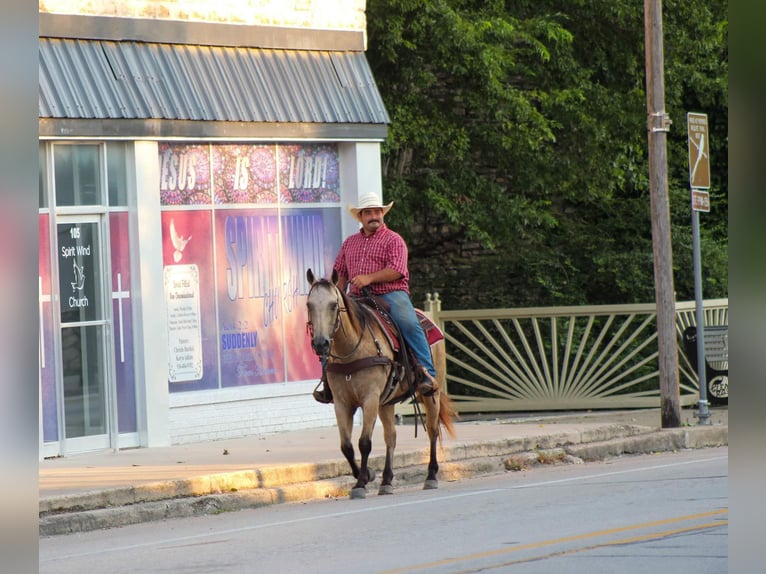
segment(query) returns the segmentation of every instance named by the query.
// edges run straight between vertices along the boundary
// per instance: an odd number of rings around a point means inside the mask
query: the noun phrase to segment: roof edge
[[[266,26],[149,19],[58,14],[39,12],[39,37],[70,38],[98,40],[151,42],[221,46],[252,47],[274,49],[345,51],[366,51],[366,33],[361,30],[328,30]]]
[[[43,139],[53,138],[76,139],[84,138],[107,139],[193,139],[216,140],[266,140],[270,141],[306,139],[317,140],[355,140],[385,141],[388,134],[388,126],[384,124],[268,123],[180,120],[136,119],[125,120],[103,119],[61,119],[39,118],[39,137]]]

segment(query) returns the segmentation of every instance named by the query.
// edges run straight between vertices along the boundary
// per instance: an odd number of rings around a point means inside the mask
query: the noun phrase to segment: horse
[[[333,395],[335,414],[340,437],[340,449],[348,463],[356,482],[351,491],[350,498],[366,498],[366,485],[375,479],[375,472],[368,465],[372,444],[372,434],[377,418],[382,422],[386,447],[385,463],[378,495],[393,494],[393,458],[396,445],[395,404],[412,396],[407,385],[398,384],[392,389],[390,384],[392,375],[404,372],[408,384],[414,384],[412,370],[403,368],[396,358],[395,350],[379,322],[373,317],[370,309],[337,287],[338,275],[334,270],[330,279],[316,278],[309,268],[305,275],[311,287],[307,297],[308,322],[307,327],[313,351],[326,363],[327,382]],[[430,346],[437,372],[437,391],[426,398],[417,392],[413,397],[424,406],[425,413],[425,426],[430,443],[428,470],[423,489],[438,489],[437,442],[441,441],[443,428],[454,438],[454,419],[457,414],[445,390],[446,371],[446,353],[443,338]],[[363,415],[361,432],[358,442],[361,464],[357,464],[351,439],[354,413],[361,408]]]

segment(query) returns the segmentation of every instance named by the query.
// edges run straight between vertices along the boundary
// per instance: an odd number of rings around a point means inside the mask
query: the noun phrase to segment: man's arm
[[[395,281],[402,277],[401,273],[391,268],[386,268],[370,274],[361,275],[351,278],[350,283],[359,289],[361,289],[373,283],[388,282]]]

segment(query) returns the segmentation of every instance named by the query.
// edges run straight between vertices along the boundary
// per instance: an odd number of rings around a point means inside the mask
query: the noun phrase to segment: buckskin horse
[[[307,299],[308,321],[307,326],[313,350],[326,364],[326,377],[333,396],[341,451],[348,462],[356,482],[351,491],[350,498],[365,498],[367,484],[375,479],[375,472],[368,465],[372,444],[372,434],[377,418],[382,422],[386,447],[385,463],[378,494],[393,494],[393,473],[392,466],[396,443],[395,404],[413,396],[414,370],[405,367],[398,357],[397,348],[385,331],[386,327],[376,318],[372,309],[347,295],[337,287],[338,274],[333,270],[331,279],[317,278],[309,268],[305,274],[311,287]],[[438,489],[437,443],[441,440],[442,427],[454,438],[454,418],[456,413],[448,396],[444,391],[446,358],[445,344],[442,337],[430,346],[437,372],[437,391],[430,396],[414,395],[425,411],[425,425],[430,443],[430,455],[424,489]],[[354,414],[361,407],[363,415],[361,432],[358,442],[361,462],[358,466],[351,440]]]

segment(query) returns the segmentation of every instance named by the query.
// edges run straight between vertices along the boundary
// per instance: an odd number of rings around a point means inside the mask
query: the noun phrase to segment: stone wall
[[[448,225],[434,225],[426,229],[421,224],[413,224],[411,228],[401,230],[407,241],[410,254],[409,260],[410,284],[412,299],[415,305],[422,308],[428,293],[438,293],[445,307],[452,310],[476,308],[478,300],[486,301],[488,293],[494,289],[487,286],[485,275],[494,276],[500,269],[485,269],[494,251],[450,229]]]
[[[45,13],[173,20],[252,25],[294,27],[317,29],[346,30],[366,30],[365,12],[366,0],[360,0],[73,0],[39,0],[39,11]]]

